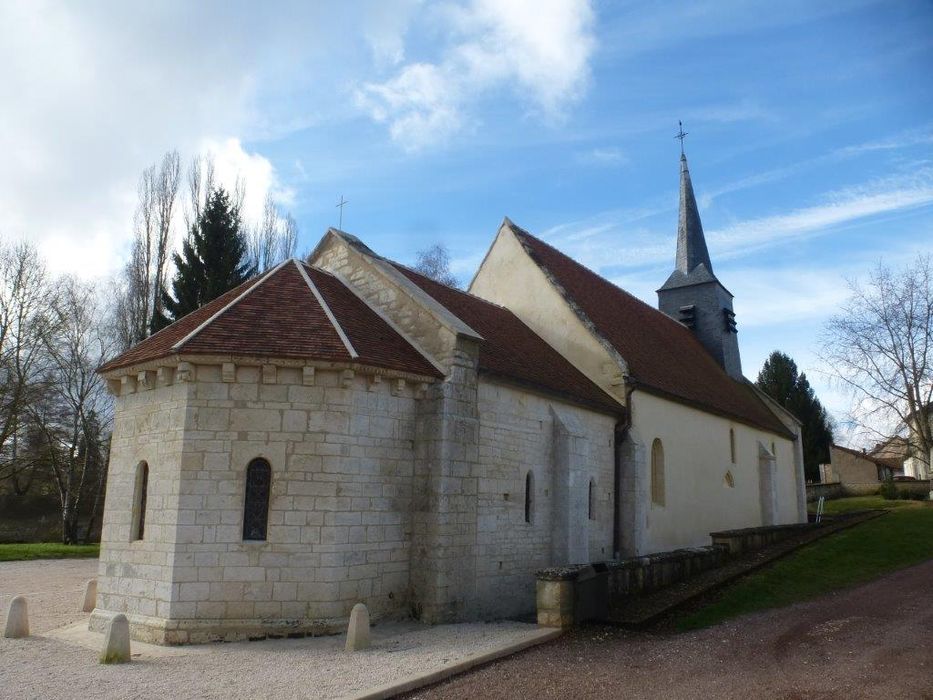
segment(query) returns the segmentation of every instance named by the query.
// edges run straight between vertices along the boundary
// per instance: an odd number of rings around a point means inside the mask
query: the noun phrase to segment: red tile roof
[[[637,387],[753,426],[784,435],[790,435],[789,431],[756,394],[751,386],[728,376],[689,329],[606,280],[559,251],[509,222],[511,229],[532,259],[556,285],[567,300],[589,320],[596,330],[625,360]]]
[[[436,368],[339,280],[330,274],[296,261],[289,261],[265,275],[248,281],[174,323],[102,366],[99,371],[104,372],[181,353],[190,354],[251,356],[290,359],[313,359],[340,362],[351,362],[435,377],[443,376]],[[333,322],[305,279],[303,273],[308,275],[333,317]],[[339,333],[343,333],[358,356],[353,358]]]
[[[608,395],[528,327],[510,310],[460,290],[441,284],[397,263],[391,263],[406,277],[483,337],[478,358],[480,371],[570,399],[576,402],[616,415],[621,415],[625,409],[621,404]]]

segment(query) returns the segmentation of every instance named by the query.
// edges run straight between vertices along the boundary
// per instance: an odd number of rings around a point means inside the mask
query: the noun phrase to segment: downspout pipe
[[[614,464],[613,529],[613,555],[616,560],[621,559],[622,531],[621,517],[622,499],[622,469],[621,448],[628,436],[632,423],[631,396],[635,388],[635,383],[630,377],[626,377],[625,386],[625,408],[624,419],[617,421],[614,430],[613,448]]]

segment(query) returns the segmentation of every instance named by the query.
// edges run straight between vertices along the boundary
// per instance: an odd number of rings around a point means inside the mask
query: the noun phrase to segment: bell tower
[[[682,126],[677,137],[681,140],[679,215],[675,269],[661,288],[657,291],[660,310],[690,328],[710,353],[729,375],[736,379],[743,379],[742,374],[732,294],[723,286],[713,272],[683,147],[684,132]]]

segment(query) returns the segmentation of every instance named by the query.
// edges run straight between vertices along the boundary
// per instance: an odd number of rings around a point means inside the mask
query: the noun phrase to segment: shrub
[[[898,490],[892,478],[887,478],[879,489],[879,493],[885,500],[894,500],[898,498]]]

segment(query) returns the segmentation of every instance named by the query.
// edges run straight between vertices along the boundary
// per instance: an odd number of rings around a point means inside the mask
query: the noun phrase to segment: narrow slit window
[[[665,506],[665,497],[664,452],[662,443],[660,439],[656,438],[652,443],[651,458],[651,499],[655,505]]]
[[[530,471],[526,473],[525,482],[524,517],[525,522],[531,524],[533,520],[534,498],[534,477],[533,472]]]
[[[730,442],[730,453],[731,463],[734,464],[736,463],[736,444],[735,429],[730,428],[729,434]]]
[[[254,459],[248,464],[246,472],[246,487],[244,511],[243,539],[251,541],[265,541],[267,537],[267,530],[271,480],[271,467],[265,459]]]
[[[146,512],[149,469],[147,464],[144,460],[137,465],[133,513],[132,534],[131,540],[143,540],[145,531],[145,520]]]
[[[589,520],[596,520],[595,509],[595,481],[590,478],[588,490],[588,516]]]

